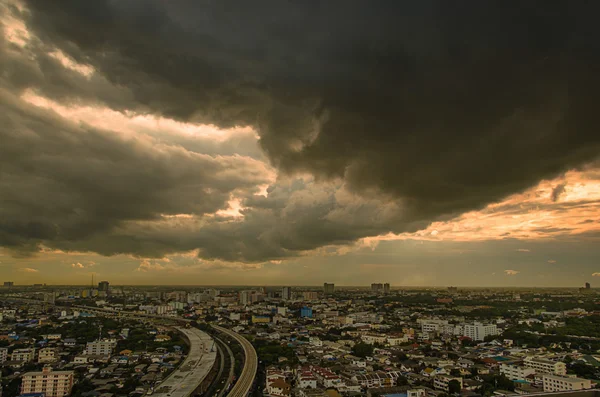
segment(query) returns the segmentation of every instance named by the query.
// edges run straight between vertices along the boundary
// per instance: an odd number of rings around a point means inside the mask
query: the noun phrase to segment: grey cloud
[[[253,186],[264,181],[258,164],[248,159],[217,156],[240,151],[257,159],[262,158],[246,135],[213,147],[195,138],[150,136],[159,145],[148,149],[142,142],[126,141],[88,127],[71,127],[46,114],[7,104],[1,132],[9,145],[0,149],[5,162],[1,198],[14,217],[3,218],[1,244],[26,247],[40,240],[63,249],[92,250],[108,255],[124,252],[152,256],[200,247],[202,257],[250,261],[286,257],[331,244],[344,244],[365,236],[414,230],[496,200],[596,158],[600,149],[600,137],[595,130],[595,107],[600,85],[593,67],[597,62],[598,27],[594,18],[600,6],[596,3],[535,1],[518,8],[504,1],[451,3],[444,1],[396,2],[326,1],[289,2],[101,0],[91,2],[26,0],[29,11],[23,15],[36,38],[21,56],[2,57],[3,85],[17,94],[29,88],[63,103],[101,103],[113,109],[158,114],[186,121],[213,123],[221,127],[251,126],[258,131],[263,152],[282,174],[311,173],[321,185],[276,183],[266,198],[252,196]],[[148,228],[159,213],[193,212],[199,214],[219,209],[235,189],[244,197],[245,217],[237,222],[217,217]],[[90,80],[66,70],[45,54],[55,47],[98,71]],[[16,219],[25,207],[29,216]]]
[[[0,185],[0,244],[19,250],[31,250],[39,243],[50,245],[62,241],[78,241],[111,231],[126,221],[157,219],[164,215],[212,213],[226,207],[231,194],[237,191],[257,191],[257,185],[268,182],[268,173],[264,163],[243,156],[210,156],[187,151],[177,146],[170,146],[135,137],[128,137],[112,132],[70,123],[49,111],[29,106],[5,91],[0,91]]]
[[[222,126],[252,125],[261,133],[261,145],[274,165],[284,172],[310,172],[320,178],[342,177],[358,193],[374,188],[404,201],[425,220],[476,208],[595,158],[600,150],[600,136],[594,132],[595,104],[600,85],[591,65],[596,64],[598,28],[593,18],[599,6],[591,2],[549,3],[541,0],[520,8],[500,1],[453,4],[443,1],[363,3],[359,1],[282,3],[277,1],[252,2],[228,1],[214,2],[96,1],[93,6],[75,0],[55,2],[28,0],[31,10],[30,27],[45,41],[53,43],[76,58],[91,64],[113,83],[129,88],[139,106],[176,118],[216,123]]]
[[[554,187],[551,193],[551,198],[553,202],[557,202],[559,200],[560,196],[566,192],[566,183],[562,183]]]

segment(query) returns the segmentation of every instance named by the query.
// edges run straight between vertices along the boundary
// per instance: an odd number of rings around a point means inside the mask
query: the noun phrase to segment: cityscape
[[[0,397],[600,397],[600,120],[600,0],[0,0]]]
[[[0,292],[2,326],[0,333],[3,396],[92,397],[133,396],[240,396],[387,396],[442,397],[457,394],[464,396],[510,396],[591,390],[600,384],[600,294],[588,283],[577,289],[525,289],[403,288],[375,282],[369,287],[340,287],[327,282],[321,287],[218,287],[116,286],[105,280],[90,286],[25,286],[6,281]]]

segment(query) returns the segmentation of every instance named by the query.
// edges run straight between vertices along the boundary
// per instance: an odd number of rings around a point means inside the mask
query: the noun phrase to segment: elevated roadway
[[[244,337],[226,328],[210,324],[214,329],[225,334],[234,339],[239,343],[240,343],[244,351],[245,359],[244,366],[240,375],[240,376],[235,384],[227,395],[229,397],[246,397],[250,391],[256,375],[258,367],[258,358],[255,350],[251,343]]]

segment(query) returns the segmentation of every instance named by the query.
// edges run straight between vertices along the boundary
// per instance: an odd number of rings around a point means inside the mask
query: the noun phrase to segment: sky
[[[505,1],[278,1],[97,0],[93,1],[0,0],[0,280],[24,284],[90,284],[92,276],[115,284],[226,285],[362,285],[385,281],[395,286],[575,286],[600,284],[600,135],[598,128],[600,29],[595,20],[600,3],[531,1],[517,7]]]

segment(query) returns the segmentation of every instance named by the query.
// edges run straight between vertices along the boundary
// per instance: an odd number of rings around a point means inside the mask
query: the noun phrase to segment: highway
[[[239,342],[243,347],[245,358],[244,367],[236,383],[226,397],[246,397],[250,391],[256,375],[258,367],[258,360],[256,352],[251,343],[244,337],[226,328],[210,324],[214,329],[227,335]]]
[[[183,363],[166,379],[162,382],[154,392],[154,396],[165,397],[189,397],[203,381],[210,371],[214,364],[217,356],[216,349],[213,349],[214,342],[210,336],[204,332],[196,328],[190,328],[176,327],[177,330],[182,333],[188,338],[190,346],[189,352]]]

